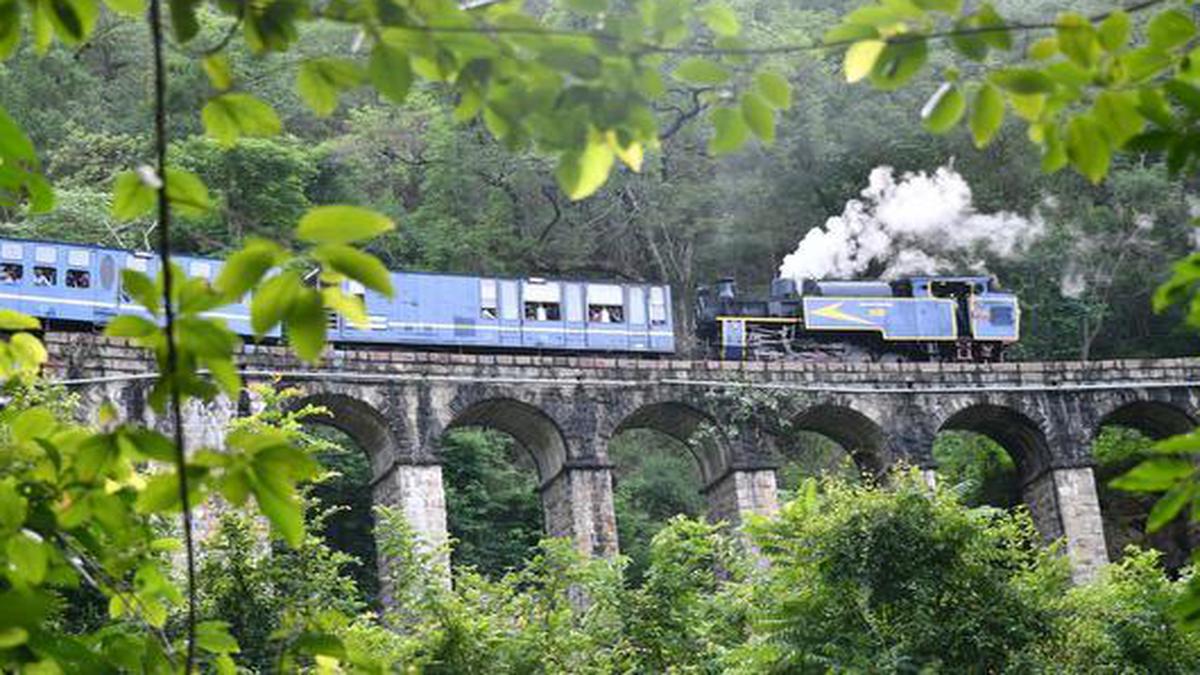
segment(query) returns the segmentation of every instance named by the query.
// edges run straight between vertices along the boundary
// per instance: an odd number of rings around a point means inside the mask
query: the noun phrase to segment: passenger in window
[[[19,283],[23,276],[23,268],[20,264],[6,263],[0,266],[0,284],[9,285],[15,285]]]
[[[90,274],[87,270],[69,269],[66,278],[66,283],[67,287],[85,289],[90,288]]]
[[[497,319],[496,307],[485,306],[481,308],[481,317],[487,319]]]
[[[35,275],[34,282],[35,286],[46,287],[55,285],[56,281],[57,273],[55,268],[45,267],[35,267]]]
[[[602,312],[600,307],[596,306],[589,306],[589,314],[588,321],[594,323],[601,322],[602,318]]]
[[[610,312],[611,322],[616,323],[621,323],[624,321],[623,314],[623,308],[618,306],[612,307]]]

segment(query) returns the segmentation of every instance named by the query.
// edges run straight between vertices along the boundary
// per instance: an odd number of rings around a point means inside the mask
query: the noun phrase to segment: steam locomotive
[[[800,288],[791,280],[775,280],[768,300],[742,299],[731,279],[698,291],[697,314],[699,337],[721,359],[783,358],[900,360],[929,359],[993,360],[1000,358],[1004,346],[1017,339],[1019,314],[1016,298],[985,277],[912,277],[891,282],[843,281],[805,282]],[[666,285],[527,278],[518,279],[392,271],[393,297],[383,296],[353,281],[343,281],[343,292],[363,299],[370,325],[358,326],[331,315],[327,333],[330,342],[382,344],[424,349],[503,350],[573,353],[671,355],[677,351],[672,296]],[[156,277],[160,263],[154,255],[105,247],[0,237],[0,306],[40,318],[48,327],[100,328],[117,315],[142,312],[122,290],[120,269],[134,269]],[[212,310],[237,334],[252,336],[247,300]],[[188,276],[215,279],[223,263],[219,259],[179,255],[174,258]],[[266,337],[279,338],[278,329]]]
[[[733,279],[723,279],[712,286],[698,288],[696,308],[697,334],[712,355],[725,359],[775,359],[895,362],[920,360],[1001,361],[1006,347],[1019,339],[1020,308],[1016,296],[1001,289],[994,278],[986,276],[912,276],[889,281],[804,281],[801,285],[790,279],[774,279],[766,299],[741,297]]]

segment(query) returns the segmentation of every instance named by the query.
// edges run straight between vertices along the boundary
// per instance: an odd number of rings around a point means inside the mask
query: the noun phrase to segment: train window
[[[34,266],[34,285],[43,287],[54,286],[57,284],[57,269],[53,267],[39,266]]]
[[[610,305],[588,304],[588,321],[594,323],[620,323],[624,322],[624,308],[619,305]]]
[[[526,320],[545,321],[557,321],[561,320],[561,307],[559,303],[555,302],[524,302],[524,315]]]
[[[21,260],[23,257],[23,247],[21,244],[11,243],[3,243],[0,247],[0,257],[10,260]]]
[[[37,246],[35,250],[35,258],[36,262],[45,263],[53,263],[57,262],[57,249],[51,246]]]
[[[486,319],[498,319],[497,289],[495,280],[483,279],[480,283],[480,317]]]
[[[77,267],[86,267],[90,265],[90,255],[88,251],[74,250],[70,250],[68,253],[68,264]]]
[[[1002,326],[1011,326],[1014,322],[1014,312],[1012,307],[1008,306],[991,306],[989,320],[993,325]]]
[[[624,291],[621,285],[612,285],[590,284],[587,289],[587,307],[588,321],[594,323],[623,323],[625,319],[624,314]]]
[[[666,314],[665,293],[663,288],[653,286],[650,290],[650,297],[649,316],[651,325],[661,326],[666,324]]]
[[[23,265],[15,263],[4,263],[0,265],[0,284],[9,285],[18,285],[23,277]]]
[[[90,271],[79,269],[68,269],[65,278],[65,283],[67,287],[85,289],[90,288],[91,284]]]

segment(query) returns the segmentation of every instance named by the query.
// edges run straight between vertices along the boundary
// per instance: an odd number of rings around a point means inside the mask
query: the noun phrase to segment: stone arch
[[[1115,425],[1133,428],[1152,439],[1159,440],[1167,437],[1192,431],[1197,426],[1195,418],[1181,407],[1167,402],[1151,400],[1137,400],[1124,403],[1104,414],[1101,418],[1095,431],[1104,426]]]
[[[445,431],[465,427],[482,427],[496,430],[511,436],[532,456],[540,479],[543,484],[554,479],[566,466],[568,454],[565,437],[558,423],[548,414],[536,406],[510,398],[488,398],[474,402],[457,412],[445,427]]]
[[[1136,465],[1144,456],[1136,455],[1101,463],[1101,457],[1096,457],[1097,463],[1095,469],[1105,526],[1106,541],[1111,559],[1119,559],[1128,545],[1153,547],[1162,553],[1161,563],[1168,569],[1177,570],[1187,564],[1200,542],[1200,533],[1184,519],[1177,519],[1154,533],[1146,531],[1145,522],[1157,497],[1120,491],[1106,486],[1108,482]],[[1091,432],[1093,454],[1104,427],[1117,426],[1135,430],[1153,441],[1193,431],[1196,426],[1195,418],[1184,408],[1167,401],[1139,399],[1121,402],[1102,414]]]
[[[850,406],[837,403],[827,402],[808,407],[792,418],[789,426],[793,429],[817,433],[839,444],[850,456],[861,472],[874,476],[880,476],[888,469],[890,464],[885,451],[885,437],[882,427],[869,416]]]
[[[718,429],[717,423],[712,417],[698,409],[683,402],[668,401],[649,403],[641,406],[624,416],[614,430],[612,436],[634,429],[649,429],[660,432],[682,443],[697,462],[704,485],[709,485],[718,480],[729,470],[730,462],[728,451],[713,434],[697,436],[702,429]]]
[[[953,413],[941,423],[940,430],[967,431],[982,434],[999,444],[1011,457],[1016,467],[1022,496],[1039,531],[1048,540],[1065,538],[1067,555],[1072,559],[1073,578],[1077,581],[1089,580],[1107,560],[1107,554],[1095,480],[1090,466],[1059,466],[1046,429],[1051,427],[1043,420],[1015,407],[984,402],[969,405]],[[1065,449],[1059,447],[1061,457],[1067,457]]]
[[[1050,468],[1052,455],[1043,425],[1025,413],[1012,407],[986,403],[977,403],[958,410],[945,419],[940,426],[939,431],[964,431],[978,433],[993,440],[1007,452],[1015,464],[1020,481],[1023,486],[1038,477]]]
[[[395,468],[395,464],[400,454],[396,437],[388,421],[379,410],[365,401],[342,393],[316,392],[296,399],[291,405],[292,409],[300,409],[309,405],[323,407],[328,413],[324,415],[315,415],[306,420],[312,423],[331,426],[351,437],[368,455],[372,472],[372,485],[376,484]]]

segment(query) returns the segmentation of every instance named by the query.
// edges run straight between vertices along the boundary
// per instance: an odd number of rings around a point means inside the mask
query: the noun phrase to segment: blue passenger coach
[[[329,339],[333,342],[394,344],[435,348],[488,348],[550,351],[674,353],[675,339],[669,286],[540,279],[513,279],[440,274],[392,272],[394,295],[391,299],[351,281],[344,282],[344,291],[363,298],[371,324],[366,327],[355,326],[338,317],[331,317]],[[0,240],[0,307],[18,310],[48,321],[103,325],[116,315],[141,311],[121,291],[120,271],[129,267],[155,277],[160,269],[156,255],[94,246],[6,238]],[[172,257],[188,276],[215,279],[223,263],[217,259],[186,256]],[[248,305],[240,303],[216,309],[210,314],[225,319],[231,329],[242,335],[251,336]]]

